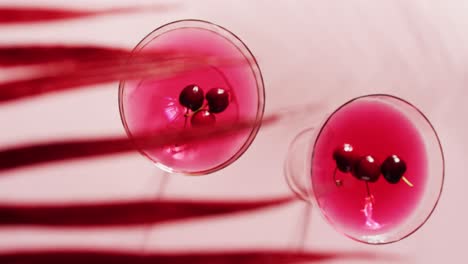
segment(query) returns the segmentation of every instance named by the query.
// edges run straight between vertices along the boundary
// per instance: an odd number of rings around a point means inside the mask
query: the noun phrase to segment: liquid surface
[[[186,110],[179,102],[179,94],[185,86],[196,83],[206,93],[212,88],[223,88],[229,93],[230,99],[229,107],[221,113],[215,114],[217,122],[234,122],[242,118],[255,119],[260,108],[257,76],[252,71],[250,58],[227,38],[213,31],[202,28],[192,27],[181,27],[164,33],[156,37],[143,48],[144,51],[162,49],[167,49],[189,55],[204,55],[233,59],[240,62],[239,65],[208,66],[186,72],[175,77],[163,80],[151,80],[135,81],[126,83],[122,96],[123,113],[125,117],[128,129],[132,134],[146,133],[160,129],[174,129],[181,128],[192,129],[190,119],[186,120],[185,114]],[[196,173],[212,170],[217,167],[225,165],[233,161],[233,157],[241,151],[251,138],[251,131],[244,131],[228,137],[217,138],[195,143],[143,150],[144,154],[154,161],[172,171]]]
[[[321,209],[328,221],[341,232],[356,238],[382,234],[399,227],[412,214],[423,194],[426,182],[427,160],[424,143],[418,131],[403,113],[390,103],[377,100],[360,99],[346,105],[333,114],[324,127],[316,142],[312,163],[312,182],[314,193]],[[377,159],[380,164],[389,156],[395,154],[405,160],[407,165],[407,170],[404,176],[412,183],[413,187],[408,186],[403,180],[396,184],[390,184],[381,175],[377,182],[369,184],[370,198],[367,194],[365,182],[357,179],[350,173],[337,172],[337,179],[342,180],[342,186],[338,187],[333,179],[333,175],[336,165],[333,156],[334,149],[345,143],[351,144],[357,152],[363,155],[371,155]]]

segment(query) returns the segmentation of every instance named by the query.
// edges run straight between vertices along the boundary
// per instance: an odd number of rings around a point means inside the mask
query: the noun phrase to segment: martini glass
[[[254,57],[245,44],[231,32],[224,28],[209,22],[197,20],[181,20],[164,25],[156,29],[143,39],[134,49],[134,53],[168,50],[174,53],[179,53],[184,56],[221,58],[238,62],[234,64],[216,64],[212,65],[208,62],[203,65],[168,78],[147,78],[139,80],[128,80],[120,82],[119,97],[120,114],[122,122],[129,137],[139,134],[149,134],[154,131],[185,129],[189,130],[193,128],[191,120],[196,112],[182,105],[179,100],[182,90],[189,85],[196,85],[207,94],[210,89],[221,88],[228,94],[229,100],[228,106],[223,112],[214,114],[217,122],[235,122],[242,119],[257,120],[249,131],[242,131],[228,137],[207,139],[202,142],[191,143],[155,148],[139,148],[140,152],[162,170],[172,173],[179,173],[187,175],[203,175],[217,171],[231,164],[245,152],[254,139],[259,129],[264,110],[264,88],[261,73]],[[202,108],[207,108],[205,99]]]
[[[119,89],[119,103],[121,120],[128,136],[132,139],[139,135],[157,135],[157,131],[195,131],[200,124],[204,127],[224,123],[235,124],[244,120],[254,120],[250,128],[226,135],[159,147],[146,148],[137,146],[139,151],[163,172],[157,196],[160,197],[168,183],[168,174],[181,174],[191,176],[205,175],[222,169],[234,162],[248,149],[258,132],[264,112],[264,86],[261,72],[254,56],[243,42],[235,35],[226,29],[213,23],[199,20],[180,20],[163,25],[146,36],[133,50],[134,58],[145,52],[151,53],[169,51],[178,58],[210,58],[195,66],[167,77],[151,77],[121,81]],[[183,93],[187,88],[191,92],[203,92],[198,106],[187,103]],[[222,93],[221,103],[225,105],[220,108],[219,102],[214,99]],[[179,66],[186,66],[182,60]]]
[[[370,244],[384,244],[398,241],[411,235],[427,221],[437,205],[442,189],[444,177],[444,159],[441,144],[434,128],[424,114],[413,105],[402,99],[391,95],[377,94],[358,97],[347,102],[325,118],[322,124],[314,128],[307,128],[297,135],[291,144],[285,164],[285,177],[292,191],[301,199],[320,210],[323,217],[339,232],[357,241]],[[404,171],[401,164],[405,163]]]

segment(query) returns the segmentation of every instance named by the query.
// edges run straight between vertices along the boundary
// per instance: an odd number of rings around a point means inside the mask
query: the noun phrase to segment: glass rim
[[[246,140],[233,156],[215,167],[199,171],[177,170],[165,165],[157,160],[151,157],[142,149],[137,146],[133,140],[134,137],[128,126],[125,115],[123,100],[123,94],[125,87],[126,80],[120,80],[119,85],[118,101],[120,118],[127,135],[132,141],[139,153],[147,158],[157,167],[164,171],[171,173],[175,173],[193,176],[199,176],[209,174],[220,170],[230,165],[242,156],[250,146],[256,137],[259,131],[261,126],[265,108],[265,93],[263,77],[257,60],[251,51],[243,41],[239,37],[229,30],[217,24],[208,21],[197,19],[181,19],[164,24],[158,27],[146,35],[133,49],[129,60],[131,60],[133,55],[139,52],[155,39],[163,34],[173,30],[177,30],[183,28],[198,28],[210,31],[224,38],[237,48],[242,55],[248,62],[254,78],[255,78],[258,98],[257,111],[255,118],[255,122]]]

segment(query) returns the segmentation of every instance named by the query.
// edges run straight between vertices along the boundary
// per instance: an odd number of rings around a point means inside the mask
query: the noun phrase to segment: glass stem
[[[160,182],[159,183],[159,187],[156,192],[155,194],[154,201],[161,200],[165,191],[166,190],[170,180],[170,173],[164,171],[161,176]],[[142,253],[142,257],[144,257],[147,250],[147,245],[149,240],[151,236],[151,230],[153,226],[153,224],[149,223],[143,227],[143,236],[141,249]],[[152,184],[150,184],[150,186],[155,186]]]

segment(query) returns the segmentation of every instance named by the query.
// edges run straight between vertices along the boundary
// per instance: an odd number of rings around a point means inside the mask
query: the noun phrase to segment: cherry
[[[396,155],[392,155],[388,157],[387,157],[381,166],[381,172],[383,176],[389,183],[394,184],[398,183],[403,176],[406,171],[407,167],[405,161],[401,159]]]
[[[195,111],[202,107],[204,100],[204,94],[202,89],[196,85],[195,84],[191,84],[191,85],[186,86],[181,92],[179,96],[179,101],[181,105],[190,109],[193,111]]]
[[[229,96],[227,92],[224,89],[220,88],[211,88],[206,95],[206,99],[207,99],[210,112],[214,113],[218,113],[222,112],[228,107],[229,103]]]
[[[360,158],[356,163],[353,169],[353,170],[352,174],[358,179],[370,182],[376,182],[378,179],[380,175],[380,166],[375,158],[370,155],[368,155]]]
[[[204,109],[195,113],[191,118],[191,123],[192,127],[202,127],[214,125],[216,121],[216,116],[209,111]]]
[[[337,167],[340,171],[345,173],[351,171],[356,160],[356,155],[352,145],[348,144],[343,144],[343,145],[335,149],[333,153],[333,158],[336,162]]]

